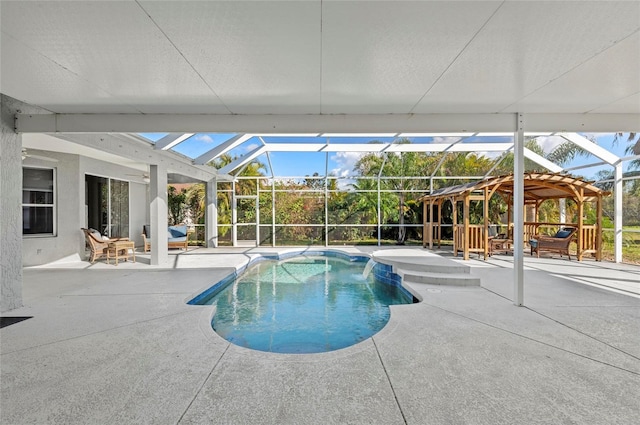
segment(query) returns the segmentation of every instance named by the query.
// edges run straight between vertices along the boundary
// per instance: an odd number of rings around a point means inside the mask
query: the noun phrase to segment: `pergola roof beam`
[[[226,141],[222,143],[216,147],[208,151],[194,159],[195,164],[203,165],[213,160],[219,156],[227,152],[240,145],[246,141],[253,137],[253,134],[237,134],[237,135]]]
[[[194,133],[170,133],[158,140],[154,145],[154,149],[161,150],[168,150],[174,147],[194,135]]]

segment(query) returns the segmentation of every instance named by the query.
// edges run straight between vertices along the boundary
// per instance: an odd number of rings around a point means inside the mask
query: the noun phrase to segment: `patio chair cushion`
[[[565,238],[569,236],[572,233],[573,229],[569,229],[565,228],[558,231],[554,236],[554,238]]]
[[[95,239],[99,240],[103,240],[103,237],[98,230],[92,228],[88,228],[89,231]]]
[[[174,226],[168,226],[168,238],[169,242],[182,242],[186,241],[187,235],[187,225],[178,225]]]

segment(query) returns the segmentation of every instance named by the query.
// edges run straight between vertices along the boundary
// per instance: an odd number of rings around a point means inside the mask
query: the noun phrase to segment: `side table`
[[[109,260],[114,257],[115,261],[115,265],[117,266],[120,259],[124,259],[126,262],[130,257],[135,263],[135,246],[133,241],[125,240],[121,240],[117,241],[109,242],[107,250],[107,264],[109,264]]]

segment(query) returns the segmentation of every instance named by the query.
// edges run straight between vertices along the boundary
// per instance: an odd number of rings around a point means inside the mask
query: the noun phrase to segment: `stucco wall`
[[[22,107],[19,102],[0,94],[1,111],[0,128],[0,243],[0,311],[4,312],[22,306],[22,227],[21,189],[22,183],[21,160],[22,137],[14,132],[14,115],[17,109]]]
[[[31,166],[49,168],[56,168],[55,202],[57,217],[57,236],[23,236],[23,264],[27,266],[43,264],[73,255],[78,253],[78,239],[80,235],[80,218],[75,207],[79,201],[80,185],[78,177],[79,157],[74,155],[28,149],[29,153],[57,160],[57,162],[49,161],[28,157],[22,162],[25,167]]]
[[[126,174],[140,174],[137,170],[83,156],[39,150],[29,149],[29,153],[58,160],[56,162],[46,161],[33,158],[26,158],[23,166],[39,166],[56,169],[56,190],[57,234],[53,236],[23,236],[22,241],[22,261],[25,266],[39,265],[69,257],[86,259],[85,243],[81,228],[87,226],[85,211],[85,174],[113,178],[128,181],[132,178]],[[136,242],[136,246],[142,246],[141,230],[146,221],[148,205],[146,184],[130,182],[129,187],[130,232],[129,237]]]

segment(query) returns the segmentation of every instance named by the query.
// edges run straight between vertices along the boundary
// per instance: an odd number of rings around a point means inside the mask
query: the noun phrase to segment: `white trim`
[[[21,201],[21,208],[27,207],[46,208],[52,208],[52,233],[36,233],[24,234],[24,211],[22,211],[23,218],[22,237],[25,238],[36,238],[57,237],[57,210],[58,202],[57,198],[58,194],[57,185],[57,171],[56,167],[52,167],[32,165],[22,165],[22,173],[25,169],[52,170],[52,204],[25,203]],[[23,178],[22,183],[21,194],[25,189],[24,180]],[[22,195],[20,199],[23,199]]]
[[[362,130],[366,128],[368,134],[447,133],[447,132],[471,134],[479,132],[516,132],[512,113],[453,114],[430,114],[298,115],[230,115],[190,114],[44,114],[38,115],[16,114],[16,132],[21,133],[101,133],[112,132],[135,133],[158,132],[228,133],[277,134],[322,134],[333,133],[354,135],[363,134]],[[527,131],[532,133],[543,132],[619,132],[638,131],[639,113],[600,114],[596,113],[576,114],[535,114],[527,114]]]

